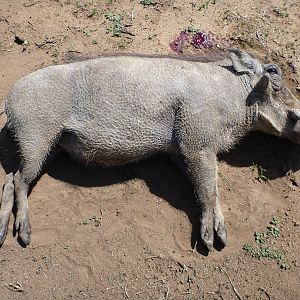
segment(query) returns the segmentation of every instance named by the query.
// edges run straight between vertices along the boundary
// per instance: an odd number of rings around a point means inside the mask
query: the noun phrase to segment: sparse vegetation
[[[98,11],[95,7],[91,7],[94,5],[93,1],[87,2],[77,1],[75,5],[76,7],[75,11],[73,11],[73,14],[84,13],[89,18],[93,17],[94,16],[98,15]]]
[[[185,30],[184,28],[184,32],[189,33],[191,33],[193,35],[199,32],[199,29],[195,28],[189,26],[189,28],[188,26]]]
[[[92,17],[98,15],[98,13],[97,9],[94,8],[92,9],[88,12],[87,17],[91,18]]]
[[[216,4],[216,0],[208,0],[206,1],[199,6],[198,10],[200,10],[207,9],[210,4]]]
[[[126,47],[130,42],[126,39],[122,38],[119,42],[118,45],[118,49],[125,49]]]
[[[113,13],[106,13],[105,16],[107,20],[111,21],[112,24],[111,27],[107,28],[106,31],[107,33],[111,33],[113,37],[114,36],[121,36],[123,30],[123,26],[121,23],[121,16],[112,14]]]
[[[273,10],[277,16],[284,18],[288,17],[290,15],[287,13],[287,9],[286,7],[282,8],[278,7],[275,7]]]
[[[254,163],[252,163],[252,166],[250,168],[252,171],[253,172],[257,171],[257,175],[256,179],[260,182],[268,182],[269,180],[265,174],[265,173],[267,170],[261,167],[261,166]]]
[[[266,235],[264,232],[255,232],[255,235],[254,233],[256,243],[260,244],[264,244],[266,241],[267,236]]]
[[[244,250],[250,255],[255,258],[259,259],[264,258],[275,260],[280,267],[281,268],[286,270],[289,269],[289,265],[286,260],[282,252],[274,248],[271,248],[268,244],[272,238],[278,238],[280,235],[280,229],[278,219],[275,217],[273,217],[268,226],[266,232],[255,232],[254,236],[257,246],[253,246],[253,245],[248,243],[243,246],[243,250]]]
[[[144,6],[155,5],[158,3],[154,0],[140,0],[140,3],[144,5]]]
[[[85,8],[87,5],[86,3],[80,2],[76,2],[76,7],[79,9]]]
[[[286,270],[289,269],[289,265],[285,260],[284,255],[279,251],[275,249],[267,247],[262,247],[256,248],[254,247],[250,244],[245,244],[243,248],[245,251],[253,257],[257,258],[258,259],[265,258],[275,260],[277,261],[277,263],[280,267],[281,268]]]
[[[83,30],[83,34],[84,34],[88,37],[92,36],[91,35],[91,32],[88,30]]]

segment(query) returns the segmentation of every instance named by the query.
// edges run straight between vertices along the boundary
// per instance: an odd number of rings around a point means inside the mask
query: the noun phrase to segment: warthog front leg
[[[2,195],[1,203],[0,216],[0,245],[2,245],[6,236],[8,227],[9,220],[12,210],[14,202],[14,188],[13,177],[13,173],[9,173],[6,177]]]
[[[193,151],[185,150],[183,154],[188,167],[191,179],[195,189],[196,196],[201,208],[200,224],[201,226],[201,237],[208,250],[212,250],[214,239],[214,232],[215,232],[220,241],[225,245],[227,241],[225,225],[224,224],[224,218],[220,207],[219,198],[219,194],[217,184],[217,161],[216,154],[209,150],[198,151]]]

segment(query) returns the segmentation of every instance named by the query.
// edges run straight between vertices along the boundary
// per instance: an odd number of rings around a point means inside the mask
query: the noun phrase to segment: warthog
[[[262,64],[245,52],[237,49],[229,50],[230,62],[207,63],[167,57],[127,56],[105,57],[63,65],[53,66],[36,71],[19,80],[6,98],[5,107],[7,118],[7,126],[12,133],[18,145],[21,161],[18,170],[7,175],[2,197],[0,216],[0,245],[5,240],[9,218],[15,199],[17,211],[15,225],[21,240],[27,245],[30,241],[31,232],[27,197],[29,186],[38,176],[45,160],[53,148],[58,145],[65,149],[71,156],[85,163],[97,163],[111,166],[135,161],[158,152],[165,152],[181,158],[194,186],[196,197],[201,209],[199,216],[201,237],[208,250],[212,249],[215,235],[225,246],[227,240],[224,218],[221,210],[217,182],[217,153],[227,150],[250,130],[258,130],[299,142],[299,137],[296,124],[300,116],[299,103],[282,81],[280,68],[273,64]]]

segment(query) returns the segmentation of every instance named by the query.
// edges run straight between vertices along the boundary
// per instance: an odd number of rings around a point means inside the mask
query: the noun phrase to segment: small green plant
[[[83,30],[83,34],[84,34],[88,37],[92,36],[91,35],[91,32],[87,30]]]
[[[280,268],[287,270],[290,266],[289,265],[285,260],[285,258],[283,254],[279,251],[278,250],[267,247],[261,248],[263,247],[258,248],[254,248],[253,246],[249,244],[245,244],[243,247],[243,251],[244,250],[250,255],[255,258],[259,259],[266,258],[271,260],[275,260]]]
[[[206,1],[198,7],[199,12],[200,11],[204,9],[207,9],[210,4],[216,4],[216,0],[208,0]]]
[[[112,36],[121,36],[121,34],[123,30],[123,25],[121,24],[121,20],[122,20],[121,16],[112,14],[113,13],[108,13],[106,14],[105,15],[106,19],[112,22],[112,26],[106,29],[106,32],[109,33],[109,32],[112,33]]]
[[[93,45],[97,45],[98,43],[96,40],[92,40],[92,43]]]
[[[252,163],[252,166],[250,168],[252,171],[253,172],[257,171],[257,175],[256,179],[260,182],[268,182],[269,180],[265,174],[265,173],[267,170],[262,168],[261,166],[254,163]]]
[[[97,9],[94,8],[92,9],[87,13],[87,17],[90,18],[94,16],[98,15],[98,13]]]
[[[255,235],[254,233],[256,243],[261,244],[265,243],[266,241],[267,236],[266,233],[262,232],[255,232]]]
[[[289,264],[282,260],[281,260],[277,262],[279,263],[277,264],[281,267],[279,268],[286,270],[290,268]]]
[[[279,237],[281,232],[280,233],[280,228],[278,219],[274,216],[273,217],[268,226],[267,227],[267,233],[268,237],[272,237],[276,238]]]
[[[120,40],[118,44],[118,49],[125,49],[129,43],[129,41],[128,40],[123,38],[123,39]]]
[[[86,7],[88,5],[82,2],[78,2],[80,1],[76,2],[76,6],[78,9],[82,9]]]
[[[254,236],[257,243],[260,244],[266,243],[267,239],[270,238],[276,238],[280,236],[280,232],[281,233],[278,219],[274,216],[273,215],[272,219],[267,227],[267,231],[265,232],[255,232]]]
[[[144,6],[155,5],[158,3],[154,0],[140,0],[140,3],[144,5]]]
[[[188,33],[192,33],[190,34],[194,35],[199,32],[199,29],[194,28],[189,26],[190,27],[187,27],[184,31],[184,32]]]
[[[271,221],[270,222],[271,225],[277,226],[279,222],[276,216],[273,216]]]
[[[271,248],[266,245],[270,239],[280,237],[280,231],[279,222],[277,218],[273,217],[268,226],[266,232],[255,232],[254,236],[255,238],[255,242],[259,245],[255,246],[248,243],[243,246],[243,250],[244,250],[250,255],[255,258],[259,259],[265,258],[275,260],[279,266],[281,268],[286,270],[289,269],[289,265],[285,259],[284,255],[279,250]]]
[[[71,3],[70,0],[53,0],[56,2],[60,4],[61,6],[66,5]]]
[[[84,12],[88,12],[88,10],[89,6],[93,3],[87,3],[79,1],[77,1],[76,4],[76,8],[77,8],[73,13],[75,14]]]
[[[287,12],[287,8],[285,7],[283,8],[277,7],[273,10],[276,14],[276,15],[282,18],[288,17],[289,15]]]

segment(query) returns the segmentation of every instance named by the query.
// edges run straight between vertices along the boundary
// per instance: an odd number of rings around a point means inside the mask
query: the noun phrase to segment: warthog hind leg
[[[39,138],[36,135],[35,138],[31,143],[26,143],[20,144],[21,162],[19,170],[15,173],[14,177],[15,193],[17,209],[15,224],[15,228],[19,235],[19,237],[26,246],[30,243],[31,229],[29,218],[28,191],[31,183],[36,179],[40,172],[49,153],[49,150],[52,144],[50,139],[49,143],[46,139]],[[30,140],[29,138],[26,140]]]
[[[25,182],[22,175],[20,171],[18,170],[14,176],[15,189],[16,197],[17,209],[17,213],[15,223],[15,228],[19,233],[19,237],[23,242],[27,246],[30,242],[31,228],[29,220],[29,209],[27,195],[29,187],[29,184]]]
[[[13,177],[13,173],[9,173],[6,177],[1,200],[0,217],[0,245],[2,245],[6,236],[8,227],[9,220],[12,210],[14,202],[14,188]]]

